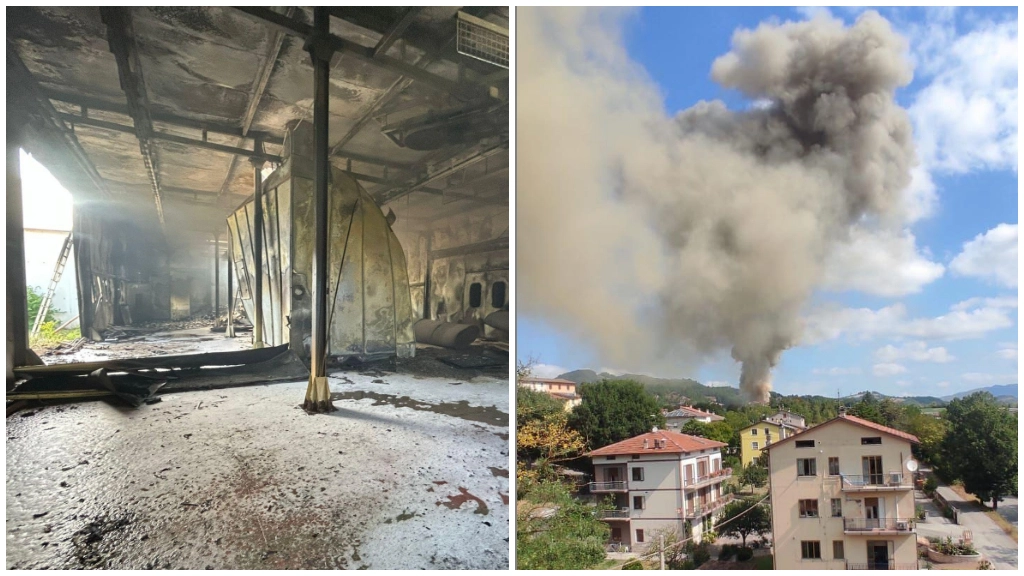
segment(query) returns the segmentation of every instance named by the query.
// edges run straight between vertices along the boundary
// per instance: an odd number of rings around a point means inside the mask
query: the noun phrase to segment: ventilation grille
[[[461,54],[507,69],[509,68],[509,42],[508,31],[490,22],[459,11],[458,15],[457,28],[457,51]]]

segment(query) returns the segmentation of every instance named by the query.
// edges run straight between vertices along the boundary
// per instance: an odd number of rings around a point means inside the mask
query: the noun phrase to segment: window
[[[476,282],[471,284],[470,288],[469,297],[470,298],[469,307],[474,308],[479,308],[482,302],[482,286],[480,282]]]
[[[755,441],[751,443],[751,446],[753,450],[758,450],[759,448],[759,443],[756,441]]]
[[[616,457],[614,456],[606,456],[606,460],[615,460]]]
[[[632,459],[635,460],[639,460],[640,456],[641,455],[635,454],[637,455],[632,455]]]
[[[818,501],[815,499],[811,499],[807,500],[799,500],[799,518],[816,518],[819,516],[818,511]]]
[[[797,448],[815,448],[815,440],[796,440],[795,444]]]
[[[632,470],[632,481],[644,481],[644,469],[641,467],[633,467]]]
[[[752,429],[751,430],[751,435],[753,436],[757,436],[758,434],[758,429],[754,428]]]
[[[882,443],[880,437],[864,437],[860,439],[862,445],[879,445]]]
[[[633,496],[633,510],[644,510],[644,496]]]
[[[801,559],[821,559],[820,545],[820,541],[801,541]]]
[[[644,542],[644,530],[642,529],[636,529],[636,543],[640,543]]]
[[[613,527],[611,530],[611,539],[614,541],[621,541],[621,528],[619,527]]]
[[[764,432],[766,436],[769,436],[770,434],[770,429],[768,428],[764,428]]]
[[[867,483],[873,485],[882,485],[884,481],[884,475],[882,467],[882,461],[881,456],[868,456],[862,458],[862,470]]]
[[[839,468],[839,461],[838,457],[828,457],[828,474],[831,476],[836,476],[840,475]]]
[[[831,517],[842,517],[842,500],[838,498],[831,498]]]
[[[504,307],[506,298],[506,283],[502,281],[493,283],[491,290],[491,305],[495,308],[500,308]]]
[[[798,477],[805,476],[816,476],[816,458],[809,458],[805,459],[797,459],[797,473]]]
[[[834,540],[833,543],[833,559],[837,560],[841,560],[845,559],[844,545],[844,541],[840,540]]]

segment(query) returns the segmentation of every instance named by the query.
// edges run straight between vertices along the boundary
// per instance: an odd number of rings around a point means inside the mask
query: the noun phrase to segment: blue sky
[[[1017,12],[1016,8],[974,9],[901,8],[879,10],[908,41],[915,68],[912,84],[897,93],[897,100],[911,114],[920,162],[906,200],[912,208],[899,236],[860,236],[830,261],[822,287],[815,294],[803,342],[785,352],[774,374],[774,390],[784,393],[848,394],[869,388],[895,395],[944,395],[980,387],[1017,382]],[[813,16],[817,10],[750,7],[724,8],[648,8],[629,14],[623,40],[628,56],[641,65],[659,88],[669,116],[705,100],[721,100],[734,110],[752,106],[740,94],[721,88],[710,79],[711,62],[730,50],[732,32],[770,20],[803,20]],[[566,368],[621,369],[604,361],[598,350],[570,336],[562,325],[520,312],[517,319],[517,357],[539,361],[538,373],[553,375]],[[649,371],[656,376],[692,377],[707,383],[737,385],[739,369],[726,350],[678,371],[661,369]],[[860,10],[837,8],[828,13],[852,25]],[[530,257],[519,251],[518,260]]]

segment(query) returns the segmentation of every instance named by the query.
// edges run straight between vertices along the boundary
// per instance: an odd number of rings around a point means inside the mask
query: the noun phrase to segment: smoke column
[[[518,305],[525,314],[542,318],[597,348],[609,364],[632,370],[673,370],[727,350],[741,366],[740,386],[753,401],[768,401],[772,371],[783,351],[800,341],[802,308],[822,279],[824,261],[857,221],[898,222],[915,157],[909,116],[894,101],[894,91],[912,80],[906,44],[876,12],[866,12],[851,27],[825,16],[806,22],[768,24],[734,33],[731,51],[712,62],[710,76],[722,87],[738,90],[758,105],[744,111],[729,110],[719,101],[701,102],[671,118],[655,85],[624,51],[621,32],[629,11],[520,8],[517,13],[517,243]]]

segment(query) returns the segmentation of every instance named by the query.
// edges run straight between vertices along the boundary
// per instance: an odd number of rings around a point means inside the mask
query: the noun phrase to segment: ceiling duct
[[[508,30],[490,22],[459,11],[457,15],[457,51],[461,54],[507,69],[509,68],[509,35]]]
[[[507,102],[494,106],[490,105],[465,108],[437,113],[432,112],[405,120],[397,124],[383,127],[382,132],[399,146],[419,151],[434,150],[448,146],[475,143],[485,138],[507,134],[509,123]]]

